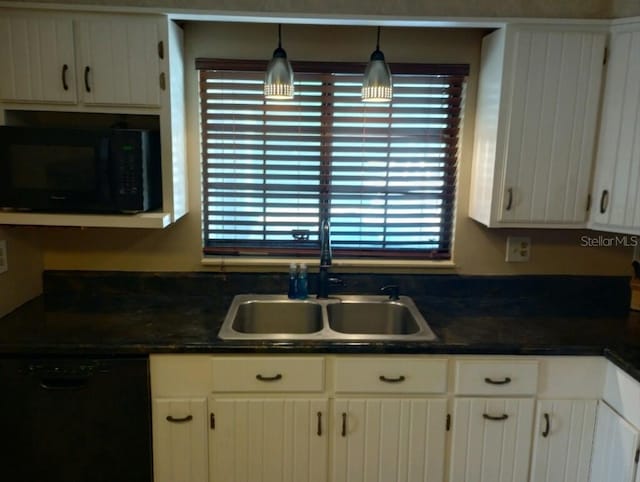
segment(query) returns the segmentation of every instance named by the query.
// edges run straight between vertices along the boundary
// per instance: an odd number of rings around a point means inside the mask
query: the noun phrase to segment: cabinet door
[[[454,402],[452,443],[450,461],[450,482],[498,481],[505,482],[522,482],[528,480],[534,406],[534,399],[505,399],[459,398]]]
[[[506,223],[539,224],[582,224],[586,222],[588,201],[596,131],[606,33],[554,31],[541,31],[522,28],[509,37],[507,48],[512,62],[505,62],[505,75],[509,80],[505,85],[503,96],[506,132],[499,134],[508,137],[503,157],[505,166],[503,184],[497,196],[500,201],[498,220]]]
[[[530,482],[587,482],[589,477],[590,459],[594,433],[597,404],[597,400],[544,400],[537,403],[534,444],[533,448],[532,469]]]
[[[14,14],[0,17],[0,68],[3,72],[0,76],[0,99],[7,101],[73,103],[76,99],[75,64],[72,21],[68,18],[48,17],[25,14]]]
[[[446,400],[440,399],[336,399],[334,403],[333,464],[333,482],[367,482],[373,480],[383,482],[436,482],[444,480],[445,443],[446,437]]]
[[[300,482],[326,482],[328,444],[327,439],[327,399],[243,399],[209,398],[210,418],[210,482]]]
[[[600,402],[598,407],[595,437],[592,456],[590,482],[633,482],[637,466],[634,460],[638,449],[639,434],[638,430],[610,408],[605,402]]]
[[[86,104],[156,106],[160,105],[160,49],[158,44],[160,40],[159,23],[154,17],[120,16],[99,16],[80,19],[77,23],[79,56],[78,77],[82,101]]]
[[[208,472],[207,441],[206,398],[197,399],[155,399],[153,403],[154,465],[154,482],[206,482]]]
[[[635,27],[635,31],[614,32],[610,41],[610,49],[603,102],[601,127],[599,139],[593,194],[594,201],[589,226],[594,229],[610,230],[616,232],[640,234],[640,148],[640,118],[637,114],[640,107],[640,31],[640,27]]]

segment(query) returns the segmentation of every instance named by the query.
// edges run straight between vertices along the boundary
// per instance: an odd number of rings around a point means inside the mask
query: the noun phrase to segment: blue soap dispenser
[[[308,277],[307,268],[306,264],[301,264],[298,274],[297,285],[297,299],[306,299],[308,296]]]
[[[298,296],[298,280],[297,267],[295,263],[291,263],[289,269],[289,278],[288,299],[296,299]]]

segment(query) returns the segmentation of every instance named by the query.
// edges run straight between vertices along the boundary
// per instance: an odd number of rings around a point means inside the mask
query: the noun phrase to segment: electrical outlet
[[[0,240],[0,273],[3,273],[8,271],[8,263],[7,244],[6,240]]]
[[[531,237],[524,237],[508,236],[506,250],[506,262],[527,262],[530,260],[531,248]]]

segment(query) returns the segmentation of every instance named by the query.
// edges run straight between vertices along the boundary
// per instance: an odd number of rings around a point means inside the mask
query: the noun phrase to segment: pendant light
[[[281,100],[288,100],[293,98],[294,94],[294,78],[293,71],[289,62],[285,51],[281,46],[281,23],[278,26],[278,46],[274,51],[273,56],[268,65],[265,76],[264,89],[264,95],[266,99]]]
[[[370,60],[364,73],[364,78],[362,88],[362,102],[390,102],[392,99],[392,79],[390,70],[385,60],[384,55],[380,50],[379,46],[380,42],[380,27],[378,27],[376,49],[371,55]]]

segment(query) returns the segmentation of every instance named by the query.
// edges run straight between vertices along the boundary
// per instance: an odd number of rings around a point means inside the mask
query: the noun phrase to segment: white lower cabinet
[[[535,429],[530,482],[587,482],[589,478],[589,468],[595,427],[597,400],[541,400],[537,404]]]
[[[172,399],[156,398],[153,402],[154,479],[155,482],[202,482],[207,480],[209,471],[207,445],[207,426],[206,422],[207,406],[205,398],[182,399]]]
[[[388,482],[438,482],[444,480],[444,467],[446,447],[446,429],[447,407],[446,399],[411,399],[337,398],[333,404],[333,453],[332,482],[367,482],[371,481]]]
[[[522,482],[528,479],[534,408],[534,400],[529,398],[458,398],[454,400],[453,421],[453,429],[450,462],[450,482],[474,482],[479,481]]]
[[[212,395],[209,399],[210,424],[209,439],[210,482],[217,482],[322,482],[326,481],[328,442],[328,399],[260,398],[217,398]]]
[[[273,355],[152,355],[151,360],[151,383],[153,403],[154,481],[163,482],[640,482],[637,459],[640,436],[640,384],[600,358],[560,357],[391,356]]]
[[[598,408],[596,430],[591,463],[591,482],[640,482],[640,471],[638,471],[638,460],[640,431],[613,410],[606,403],[601,402]]]

